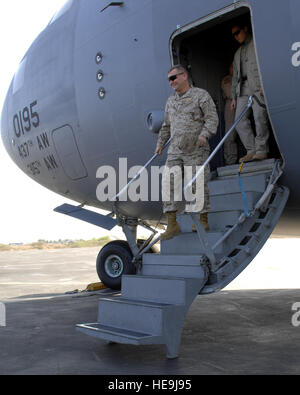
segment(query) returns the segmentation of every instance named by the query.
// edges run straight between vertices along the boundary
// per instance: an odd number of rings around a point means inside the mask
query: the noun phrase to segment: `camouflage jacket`
[[[251,94],[258,92],[260,90],[261,86],[258,68],[255,51],[254,43],[252,37],[248,37],[243,44],[239,47],[234,56],[234,60],[233,64],[234,68],[231,91],[231,98],[235,99],[241,95],[242,78],[241,61],[243,66],[243,70],[247,77],[248,86]]]
[[[169,98],[166,104],[165,115],[165,119],[158,137],[157,148],[162,148],[171,136],[172,138],[168,152],[170,154],[194,154],[200,150],[199,137],[202,136],[208,139],[216,134],[218,123],[219,121],[214,102],[208,92],[200,88],[192,87],[184,95],[180,96],[176,93]]]

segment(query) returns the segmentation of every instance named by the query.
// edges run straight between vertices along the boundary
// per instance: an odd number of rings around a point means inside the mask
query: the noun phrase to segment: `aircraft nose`
[[[3,105],[1,115],[1,132],[0,130],[1,137],[4,147],[6,151],[14,162],[18,164],[17,158],[16,157],[15,146],[16,142],[10,132],[10,129],[12,129],[12,123],[10,123],[10,115],[9,111],[11,103],[12,95],[12,85],[11,85],[8,91],[5,99]]]
[[[8,93],[3,104],[3,106],[1,116],[1,135],[3,143],[7,151],[9,152],[10,150],[8,127],[8,103],[9,91]]]

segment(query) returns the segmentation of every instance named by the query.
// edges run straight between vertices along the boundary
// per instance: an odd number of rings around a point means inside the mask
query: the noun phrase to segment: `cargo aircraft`
[[[109,230],[117,225],[122,226],[127,240],[108,243],[100,252],[97,259],[97,271],[102,281],[111,288],[121,289],[121,297],[102,300],[99,304],[99,322],[77,326],[80,331],[109,341],[137,344],[166,343],[168,358],[177,358],[183,320],[189,306],[196,296],[216,292],[233,280],[252,260],[272,233],[299,235],[300,226],[299,139],[297,129],[300,110],[300,29],[300,4],[298,0],[250,0],[246,1],[214,0],[126,0],[122,1],[96,0],[68,0],[33,43],[21,61],[8,91],[1,116],[1,135],[6,150],[20,169],[37,182],[60,195],[78,204],[64,204],[54,210]],[[194,85],[207,90],[215,101],[220,121],[217,134],[210,142],[214,156],[210,158],[211,178],[209,184],[211,207],[208,217],[210,230],[206,233],[194,214],[182,214],[179,219],[182,233],[173,239],[161,242],[160,251],[154,249],[160,237],[155,224],[164,224],[161,199],[122,199],[118,192],[129,189],[128,182],[134,176],[123,177],[124,167],[147,166],[144,171],[165,164],[167,148],[161,157],[153,156],[159,130],[163,121],[166,100],[172,92],[166,76],[170,66],[182,63],[189,71]],[[238,47],[231,33],[232,26],[240,20],[246,21],[252,31],[261,81],[271,130],[269,159],[246,163],[241,173],[239,165],[224,166],[222,140],[225,133],[223,112],[224,106],[220,85]],[[117,178],[122,178],[116,189],[117,199],[102,201],[97,198],[97,189],[105,177],[103,166],[114,169]],[[139,224],[152,232],[147,241],[137,240],[136,229]],[[108,211],[105,215],[84,206]],[[193,223],[198,232],[191,232]]]

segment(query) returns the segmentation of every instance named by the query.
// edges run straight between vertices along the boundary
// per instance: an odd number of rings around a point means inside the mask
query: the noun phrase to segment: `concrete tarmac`
[[[135,346],[131,345],[108,344],[75,331],[75,324],[96,321],[99,298],[117,293],[107,290],[89,293],[65,294],[76,289],[83,290],[88,283],[99,281],[94,266],[98,248],[77,249],[9,252],[0,252],[0,298],[6,309],[6,326],[0,326],[0,374],[17,375],[41,374],[56,375],[68,374],[117,375],[200,375],[300,374],[300,325],[300,319],[292,309],[300,300],[299,289],[287,288],[283,273],[288,273],[290,278],[299,280],[299,268],[291,268],[286,261],[279,271],[276,261],[267,256],[266,251],[262,251],[263,264],[256,259],[231,285],[221,292],[196,298],[189,311],[184,324],[179,359],[167,361],[164,345]],[[277,245],[278,253],[283,250],[283,240],[272,239],[268,243],[271,252]],[[273,285],[272,289],[263,289],[263,277]],[[249,280],[247,289],[238,286],[246,282],[244,274]],[[259,278],[259,289],[255,289],[254,278]],[[291,269],[298,270],[298,273],[291,273]],[[282,283],[286,289],[280,289]]]

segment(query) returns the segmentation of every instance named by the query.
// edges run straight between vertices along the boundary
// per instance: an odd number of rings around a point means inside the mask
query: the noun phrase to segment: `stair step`
[[[156,335],[161,335],[163,324],[163,318],[164,310],[177,307],[177,306],[170,304],[131,299],[126,299],[122,297],[117,297],[113,298],[103,298],[99,301],[98,316],[98,322],[103,325],[117,327],[144,333],[149,333]]]
[[[122,296],[115,296],[115,297],[108,298],[110,297],[105,298],[101,298],[101,302],[114,303],[120,305],[133,305],[143,307],[157,308],[159,309],[168,306],[173,305],[169,303],[164,303],[160,302],[143,300],[126,298]]]
[[[148,264],[160,266],[164,265],[173,266],[187,266],[200,267],[200,264],[202,256],[200,255],[193,255],[159,254],[147,254],[147,253],[143,255],[143,265],[147,265]],[[180,277],[187,277],[185,276],[177,276]]]
[[[245,173],[256,173],[261,171],[263,172],[267,172],[267,171],[271,172],[274,166],[276,159],[271,158],[273,159],[268,159],[261,161],[257,161],[249,162],[245,163],[242,172]],[[231,165],[229,166],[221,167],[217,169],[218,176],[221,177],[229,176],[233,175],[237,175],[238,171],[239,171],[240,165]]]
[[[239,185],[238,173],[234,177],[225,179],[220,179],[218,178],[214,180],[208,182],[209,191],[211,196],[233,194],[237,193],[241,193],[240,184]],[[258,192],[263,193],[266,188],[268,174],[265,173],[257,175],[248,174],[243,172],[241,176],[245,192]]]
[[[243,210],[244,206],[243,197],[241,192],[237,193],[211,196],[210,201],[211,210],[218,212],[230,211]],[[245,192],[247,199],[248,206],[248,210],[252,210],[263,194],[259,192]]]
[[[147,254],[143,254],[143,263],[141,271],[141,275],[162,276],[178,277],[193,278],[204,279],[206,275],[204,268],[200,264],[201,256],[197,255],[169,255]]]
[[[239,166],[232,166],[237,170],[235,174],[229,177],[215,179],[209,182],[208,185],[210,193],[210,201],[211,211],[215,212],[234,211],[244,210],[243,199],[238,177]],[[265,172],[258,174],[248,173],[243,171],[242,176],[241,176],[248,203],[248,209],[252,210],[257,202],[265,191],[267,185],[270,168],[269,172]]]
[[[168,303],[180,305],[186,304],[187,300],[188,292],[192,285],[191,282],[196,281],[199,283],[199,291],[202,284],[199,280],[182,278],[178,277],[160,276],[122,275],[122,297],[130,299],[146,300],[151,301],[159,301],[163,303]]]
[[[153,336],[152,334],[134,331],[111,326],[103,325],[97,322],[98,323],[93,323],[81,324],[75,325],[77,330],[86,334],[92,336],[103,339],[103,340],[112,341],[120,343],[141,345],[139,344],[158,344],[163,343],[162,337],[158,336]]]
[[[233,226],[238,220],[242,212],[242,210],[236,210],[232,211],[212,211],[208,212],[208,220],[211,233],[215,231],[215,232],[221,229],[223,230],[227,227]]]
[[[200,255],[204,253],[203,249],[199,240],[197,232],[181,233],[169,240],[161,241],[161,254],[163,255],[167,254],[168,255],[172,254],[177,255],[181,255],[185,257],[192,255]],[[224,232],[216,231],[214,232],[206,232],[206,236],[210,245],[213,246],[222,236]],[[215,252],[217,254],[222,254],[222,243]]]

